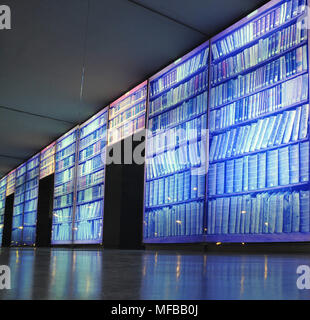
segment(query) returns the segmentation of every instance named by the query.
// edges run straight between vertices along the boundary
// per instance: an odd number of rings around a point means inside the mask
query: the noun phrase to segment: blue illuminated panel
[[[6,192],[7,176],[0,180],[0,246],[2,245],[2,241],[4,224],[5,203],[6,199]]]
[[[35,245],[36,237],[36,228],[37,214],[38,192],[39,179],[40,163],[40,153],[27,161],[27,168],[25,189],[24,198],[23,223],[23,241],[22,241],[24,245]]]
[[[55,169],[54,192],[53,226],[52,227],[52,237],[51,244],[68,244],[72,243],[72,236],[74,201],[75,186],[76,166],[76,155],[78,132],[78,128],[76,127],[63,136],[56,142]]]
[[[16,175],[16,171],[14,168],[14,170],[10,172],[7,176],[6,196],[9,196],[15,192],[15,185]]]
[[[80,126],[78,162],[77,187],[77,191],[76,206],[74,228],[74,243],[102,243],[103,216],[104,202],[104,188],[105,166],[105,156],[107,140],[107,127],[108,107]]]
[[[309,197],[309,85],[307,24],[305,20],[306,1],[299,0],[273,1],[264,7],[211,40],[212,53],[211,62],[210,117],[210,141],[208,187],[207,241],[221,242],[280,241],[310,241]]]
[[[147,81],[145,81],[139,85],[131,90],[111,104],[109,108],[109,121],[108,140],[108,144],[110,145],[127,137],[145,128],[145,115],[147,95]]]
[[[42,179],[54,173],[55,171],[55,154],[56,146],[55,142],[54,142],[41,151],[40,162],[40,179]]]
[[[23,217],[25,197],[26,176],[27,174],[27,165],[28,164],[24,163],[16,169],[15,191],[14,200],[13,215],[12,224],[11,245],[14,246],[18,245],[22,245],[23,235],[22,236],[23,228]]]
[[[208,73],[209,49],[208,44],[204,44],[166,68],[150,79],[149,98],[148,131],[146,146],[146,174],[144,212],[144,242],[184,242],[201,241],[204,231],[206,171],[207,135]]]

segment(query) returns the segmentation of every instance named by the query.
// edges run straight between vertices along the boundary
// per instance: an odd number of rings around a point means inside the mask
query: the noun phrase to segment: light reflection
[[[12,290],[0,291],[0,299],[121,299],[169,299],[173,300],[186,299],[310,299],[310,292],[296,289],[296,267],[301,264],[310,265],[310,258],[306,255],[259,255],[202,253],[202,252],[179,253],[167,251],[131,251],[103,250],[27,249],[18,249],[0,250],[0,263],[9,265],[11,269],[12,285]]]

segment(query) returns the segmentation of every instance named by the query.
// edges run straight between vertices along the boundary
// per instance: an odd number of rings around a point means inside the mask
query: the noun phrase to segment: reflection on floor
[[[310,290],[298,290],[296,285],[297,275],[296,270],[299,265],[310,265],[310,255],[272,254],[264,255],[238,254],[190,253],[181,254],[174,252],[139,251],[98,250],[40,249],[13,249],[0,248],[0,265],[10,265],[12,290],[0,290],[0,299],[153,299],[310,299]]]

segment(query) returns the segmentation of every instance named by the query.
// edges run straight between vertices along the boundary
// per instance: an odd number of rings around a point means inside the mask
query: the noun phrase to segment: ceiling
[[[12,30],[0,30],[0,177],[4,175],[77,124],[85,120],[102,108],[168,64],[268,1],[261,0],[88,0],[3,0],[2,4],[10,5],[12,17]]]

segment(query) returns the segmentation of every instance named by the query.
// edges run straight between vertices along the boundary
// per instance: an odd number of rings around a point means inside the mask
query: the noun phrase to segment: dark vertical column
[[[53,205],[54,183],[54,174],[44,178],[44,179],[40,180],[39,185],[37,217],[36,240],[36,246],[43,247],[49,247],[51,243],[51,233],[52,225]]]
[[[5,247],[9,247],[11,243],[12,222],[13,214],[14,198],[14,194],[12,194],[8,196],[7,195],[5,204],[4,223],[4,228],[3,233],[2,246]]]
[[[104,208],[103,231],[103,244],[105,248],[120,248],[120,222],[122,207],[124,205],[122,202],[123,175],[122,174],[123,170],[123,165],[116,163],[106,164],[105,175],[105,185]],[[122,148],[122,142],[117,142],[111,146],[107,147],[107,156],[112,157],[118,148]]]
[[[104,243],[104,248],[135,249],[139,249],[142,245],[143,202],[144,182],[144,151],[145,143],[140,140],[141,133],[136,135],[138,141],[132,141],[133,137],[131,136],[116,144],[107,148],[107,152],[111,152],[112,147],[116,151],[120,146],[122,151],[122,164],[110,164],[106,166],[105,194],[104,227],[103,231]],[[134,158],[132,163],[128,163],[128,151],[133,157],[136,149],[136,154],[141,154],[142,149],[143,163],[135,163]]]

